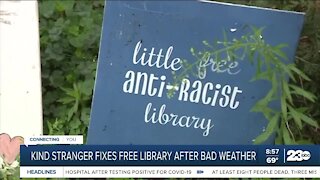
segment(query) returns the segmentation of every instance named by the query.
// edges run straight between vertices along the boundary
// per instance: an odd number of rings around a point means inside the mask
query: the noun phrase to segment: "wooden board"
[[[0,18],[0,133],[7,133],[12,137],[17,135],[22,136],[38,135],[42,134],[42,109],[41,86],[41,82],[39,34],[38,7],[37,1],[0,1],[0,9],[1,13]]]

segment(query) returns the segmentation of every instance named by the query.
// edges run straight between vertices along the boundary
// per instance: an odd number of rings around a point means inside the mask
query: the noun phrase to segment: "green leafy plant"
[[[41,48],[43,107],[44,121],[45,127],[44,132],[47,134],[83,134],[85,140],[87,132],[93,88],[100,35],[103,12],[104,1],[79,1],[70,0],[66,1],[39,1]]]
[[[7,180],[13,180],[20,179],[19,176],[20,159],[18,157],[17,160],[10,164],[6,163],[0,155],[0,179]]]
[[[306,74],[313,81],[309,81],[296,77],[297,82],[290,81],[290,83],[302,88],[311,91],[318,99],[313,103],[311,103],[303,97],[294,96],[293,101],[296,106],[301,107],[305,107],[304,112],[314,119],[320,120],[320,70],[320,30],[320,1],[296,0],[272,0],[268,1],[262,0],[217,0],[219,1],[250,5],[262,7],[272,8],[295,11],[305,12],[305,22],[299,43],[295,59],[295,65]],[[320,129],[313,126],[309,126],[304,123],[302,129],[293,121],[289,121],[287,125],[291,131],[289,134],[293,134],[295,138],[295,142],[299,144],[320,144],[320,136],[317,136]]]
[[[183,70],[180,74],[174,74],[174,86],[182,82],[184,78],[188,77],[190,74],[195,75],[194,69],[201,70],[200,64],[205,64],[210,56],[214,62],[219,63],[222,55],[227,55],[227,57],[230,61],[249,60],[251,64],[256,66],[256,73],[252,79],[252,81],[262,80],[269,81],[271,85],[271,88],[265,96],[255,104],[251,111],[261,113],[269,121],[265,131],[255,139],[255,143],[259,144],[265,141],[276,131],[278,136],[277,135],[276,143],[293,144],[297,143],[289,125],[289,121],[295,123],[299,129],[302,129],[305,124],[318,128],[317,122],[306,114],[306,109],[309,107],[299,107],[294,103],[293,98],[297,96],[305,99],[314,103],[316,100],[316,96],[310,92],[289,82],[288,84],[288,76],[292,82],[297,82],[298,77],[310,82],[309,77],[295,66],[297,65],[288,63],[288,59],[283,50],[286,46],[285,44],[281,44],[274,46],[267,44],[263,38],[263,28],[256,28],[252,27],[250,32],[238,39],[228,40],[226,33],[224,31],[224,37],[223,41],[216,41],[211,44],[203,40],[203,44],[206,50],[197,52],[194,48],[191,48],[191,53],[196,59],[193,63],[189,63],[185,60],[182,64]],[[270,104],[280,100],[281,104],[281,111],[271,108]],[[169,91],[169,96],[172,96],[172,91]]]

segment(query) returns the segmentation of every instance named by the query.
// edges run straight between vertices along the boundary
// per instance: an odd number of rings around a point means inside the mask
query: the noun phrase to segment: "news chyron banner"
[[[294,178],[292,177],[305,178],[320,178],[320,146],[316,145],[303,146],[253,145],[177,145],[173,146],[165,145],[49,145],[33,145],[29,146],[21,145],[21,151],[20,158],[21,162],[20,173],[20,178],[146,178],[150,177],[169,178],[179,177],[184,178],[200,178],[245,177]]]

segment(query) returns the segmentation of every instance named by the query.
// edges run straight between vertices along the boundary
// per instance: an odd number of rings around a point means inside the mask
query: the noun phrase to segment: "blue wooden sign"
[[[250,111],[253,106],[271,89],[270,83],[262,80],[251,82],[257,71],[257,66],[246,59],[250,58],[243,52],[248,51],[243,43],[255,43],[254,38],[259,33],[258,43],[266,43],[272,46],[283,44],[289,45],[282,51],[292,62],[295,52],[303,22],[304,14],[291,12],[212,2],[184,1],[107,1],[105,8],[101,42],[88,138],[88,144],[147,144],[151,145],[162,144],[188,145],[193,144],[205,145],[216,144],[252,144],[254,139],[266,129],[267,121],[262,114]],[[257,48],[248,50],[254,52],[262,49]],[[209,54],[209,48],[217,48]],[[276,102],[273,108],[280,108]],[[259,58],[253,53],[253,58]],[[217,47],[210,47],[213,43]],[[229,42],[233,47],[228,47]]]

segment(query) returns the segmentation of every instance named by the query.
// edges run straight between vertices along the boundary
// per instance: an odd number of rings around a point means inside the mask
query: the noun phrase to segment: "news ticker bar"
[[[250,167],[246,166],[217,167],[199,166],[175,167],[165,166],[157,166],[141,167],[143,166],[125,167],[80,167],[76,166],[60,167],[35,167],[25,166],[20,168],[20,177],[23,178],[152,178],[224,178],[295,178],[316,178],[320,177],[320,167],[285,166],[281,167],[259,166],[254,166]]]
[[[48,145],[27,146],[21,145],[20,150],[20,161],[21,166],[102,166],[320,166],[320,146],[316,145],[295,146],[261,145]]]

